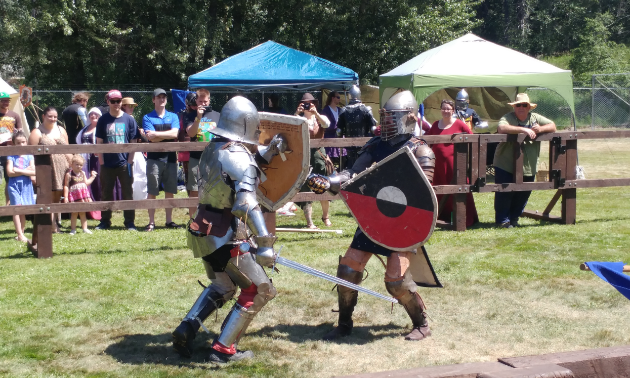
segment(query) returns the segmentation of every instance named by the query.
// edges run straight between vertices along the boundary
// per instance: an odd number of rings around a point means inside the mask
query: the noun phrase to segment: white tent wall
[[[1,78],[0,79],[0,92],[5,92],[9,94],[11,99],[9,109],[15,112],[20,116],[24,131],[28,134],[30,133],[30,127],[26,119],[25,115],[25,111],[20,101],[20,94],[12,87]]]

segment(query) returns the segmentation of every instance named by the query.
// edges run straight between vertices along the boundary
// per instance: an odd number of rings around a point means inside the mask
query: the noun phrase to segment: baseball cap
[[[153,93],[153,97],[156,97],[162,94],[166,95],[167,94],[165,90],[161,88],[156,88]]]
[[[6,92],[0,92],[0,99],[10,99],[10,95]]]
[[[107,94],[107,98],[109,99],[113,99],[117,98],[122,99],[122,95],[121,92],[115,89],[111,89]]]

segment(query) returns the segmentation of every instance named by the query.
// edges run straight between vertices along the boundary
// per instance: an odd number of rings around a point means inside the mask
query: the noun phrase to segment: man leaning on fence
[[[536,103],[531,103],[527,94],[519,93],[516,97],[516,101],[509,103],[515,110],[501,118],[498,125],[498,134],[514,134],[525,133],[529,138],[524,141],[522,149],[523,157],[523,182],[533,182],[535,178],[540,150],[540,142],[534,140],[538,134],[556,132],[556,126],[554,122],[537,113],[531,112],[537,107]],[[522,214],[532,191],[514,191],[512,192],[496,192],[494,204],[495,210],[495,222],[503,228],[510,228],[518,226],[518,219]],[[498,145],[494,158],[495,176],[495,184],[515,183],[514,172],[514,149],[516,145],[512,142],[503,142]]]
[[[149,152],[147,155],[147,183],[148,199],[155,199],[162,188],[165,193],[165,198],[172,198],[177,192],[177,152]],[[158,88],[153,93],[154,110],[143,117],[142,127],[148,140],[152,143],[168,142],[172,142],[176,141],[180,126],[178,116],[174,113],[166,110],[167,96],[165,89]],[[178,228],[181,227],[172,221],[172,208],[165,208],[166,220],[165,226],[168,228]],[[144,230],[149,232],[154,230],[155,226],[155,209],[148,209],[149,223]]]
[[[98,121],[95,133],[97,144],[121,144],[132,143],[137,137],[137,124],[133,117],[123,112],[121,108],[122,96],[120,91],[113,89],[108,92],[107,97],[109,112],[103,114]],[[123,200],[133,200],[133,194],[133,153],[98,153],[101,167],[101,183],[102,201],[113,201],[113,189],[117,177],[121,184]],[[124,225],[127,230],[135,231],[135,210],[124,210]],[[101,223],[95,229],[104,230],[110,228],[112,211],[102,211]]]

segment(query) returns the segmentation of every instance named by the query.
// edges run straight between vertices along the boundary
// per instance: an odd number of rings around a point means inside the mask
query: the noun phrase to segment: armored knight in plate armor
[[[236,345],[254,317],[268,301],[274,298],[277,292],[262,266],[271,266],[276,256],[273,247],[276,237],[268,232],[256,195],[256,189],[264,177],[256,160],[270,162],[275,155],[286,151],[286,142],[281,135],[275,135],[268,146],[259,146],[259,117],[256,107],[247,99],[237,96],[228,101],[222,110],[217,127],[211,131],[216,137],[210,141],[204,151],[200,162],[199,203],[195,217],[188,225],[187,241],[195,256],[202,259],[207,274],[212,284],[205,288],[181,323],[173,333],[173,346],[181,356],[191,357],[193,341],[200,327],[205,328],[202,322],[213,312],[235,296],[237,285],[241,290],[239,297],[223,323],[220,335],[213,341],[210,361],[222,363],[252,357],[253,352],[237,350]]]
[[[469,96],[466,90],[462,89],[461,91],[457,93],[455,101],[456,105],[456,111],[454,114],[454,116],[462,121],[467,124],[471,131],[481,132],[479,133],[487,132],[488,128],[488,123],[481,120],[475,110],[469,107]]]
[[[371,108],[361,102],[361,92],[358,86],[355,85],[350,88],[349,92],[351,99],[348,104],[339,115],[337,123],[337,127],[344,136],[349,137],[367,137],[372,135],[372,128],[376,125],[376,121],[373,116]],[[348,166],[352,166],[356,160],[358,155],[358,148],[347,148],[348,154]]]
[[[340,192],[342,184],[368,168],[373,164],[381,161],[401,149],[408,147],[422,169],[428,181],[432,182],[435,159],[433,152],[424,140],[413,137],[413,133],[417,120],[416,112],[418,105],[411,91],[404,91],[395,95],[388,100],[381,112],[381,135],[373,138],[359,151],[357,160],[351,168],[333,176],[310,175],[308,181],[309,187],[318,194],[327,191],[335,194]],[[410,272],[410,257],[416,251],[401,251],[378,244],[366,236],[362,230],[358,228],[353,240],[345,255],[340,260],[336,276],[354,283],[361,283],[366,264],[373,254],[387,257],[385,284],[387,291],[401,303],[413,322],[413,330],[404,338],[408,340],[421,340],[431,334],[425,315],[425,309],[422,299],[416,291],[417,286]],[[358,298],[358,292],[343,286],[338,286],[339,322],[337,327],[324,336],[324,340],[331,340],[351,334],[353,326],[352,314]]]

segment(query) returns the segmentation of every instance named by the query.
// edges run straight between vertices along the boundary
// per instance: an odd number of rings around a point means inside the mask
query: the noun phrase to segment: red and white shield
[[[405,147],[399,150],[344,184],[340,193],[342,199],[347,205],[362,231],[375,243],[394,251],[410,251],[423,245],[431,235],[435,227],[437,216],[437,200],[432,187],[409,148]]]

